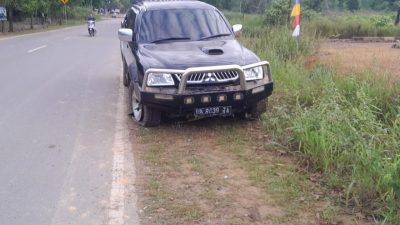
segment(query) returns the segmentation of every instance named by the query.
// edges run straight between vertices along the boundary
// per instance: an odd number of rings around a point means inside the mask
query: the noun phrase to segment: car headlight
[[[263,70],[262,66],[258,66],[256,67],[255,67],[247,69],[244,70],[245,79],[248,81],[252,80],[256,80],[263,79]]]
[[[172,86],[174,85],[174,81],[171,74],[167,73],[150,73],[148,74],[147,85],[150,86]]]

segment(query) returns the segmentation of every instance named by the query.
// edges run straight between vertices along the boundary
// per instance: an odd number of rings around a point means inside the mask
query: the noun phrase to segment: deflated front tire
[[[159,126],[161,122],[161,112],[155,109],[141,103],[134,89],[134,85],[131,81],[129,88],[129,107],[131,118],[135,121],[141,125],[145,127],[152,127]]]

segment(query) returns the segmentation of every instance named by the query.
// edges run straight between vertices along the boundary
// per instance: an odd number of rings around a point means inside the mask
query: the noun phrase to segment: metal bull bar
[[[249,69],[260,66],[264,66],[267,67],[267,71],[264,71],[264,80],[268,79],[268,81],[272,81],[272,77],[271,72],[270,65],[268,61],[262,61],[257,63],[251,64],[245,66],[233,65],[214,66],[200,67],[194,67],[183,70],[159,69],[148,69],[145,74],[142,86],[142,91],[146,91],[147,87],[147,83],[148,77],[150,73],[163,73],[176,74],[180,73],[182,75],[178,89],[178,94],[184,94],[187,86],[188,79],[191,74],[200,73],[218,72],[231,71],[235,71],[238,73],[240,81],[240,86],[242,90],[246,90],[246,81],[245,77],[244,70]]]

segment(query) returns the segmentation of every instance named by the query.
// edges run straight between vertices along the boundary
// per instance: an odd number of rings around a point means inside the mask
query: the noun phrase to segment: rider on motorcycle
[[[93,29],[95,33],[95,23],[96,19],[92,14],[87,18],[88,22],[88,29],[89,35],[91,30],[92,29]]]

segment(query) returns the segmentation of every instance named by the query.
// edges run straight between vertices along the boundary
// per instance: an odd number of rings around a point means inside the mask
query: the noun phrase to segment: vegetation
[[[6,6],[8,13],[9,27],[9,31],[13,33],[13,21],[23,21],[29,18],[32,29],[34,21],[40,21],[42,24],[49,20],[61,22],[64,15],[64,8],[60,0],[0,0],[0,6]],[[224,10],[248,13],[267,14],[266,22],[274,25],[288,23],[289,17],[294,0],[202,0]],[[400,9],[400,0],[307,0],[303,0],[302,3],[303,14],[305,18],[312,16],[317,16],[321,13],[328,14],[340,12],[344,10],[348,10],[353,12],[360,9],[365,10],[376,10],[391,11],[392,25],[394,22],[394,14],[397,9]],[[82,19],[95,9],[103,9],[108,10],[117,8],[123,11],[131,5],[132,0],[69,0],[67,7],[68,17],[74,19]],[[349,27],[351,29],[358,28],[361,23],[360,33],[371,33],[366,21],[360,18],[359,22],[356,17]],[[336,30],[328,28],[331,35],[335,35]],[[385,33],[385,28],[381,28],[376,34]],[[323,30],[322,27],[317,30]]]
[[[317,12],[333,10],[345,10],[355,11],[360,9],[367,10],[386,10],[390,11],[396,9],[400,7],[400,0],[303,0],[302,5],[303,9],[317,11]],[[226,10],[230,10],[239,11],[247,13],[262,13],[266,10],[268,10],[277,2],[283,2],[286,8],[291,8],[295,0],[287,0],[283,1],[279,0],[202,0],[205,2],[209,3],[218,7]]]
[[[29,17],[31,29],[33,29],[33,25],[34,21],[39,21],[43,24],[47,21],[59,21],[60,25],[61,21],[64,17],[64,7],[60,0],[0,0],[0,6],[4,6],[7,8],[9,25],[9,32],[14,32],[13,23],[17,21],[23,21]],[[130,0],[69,0],[67,7],[68,18],[73,19],[84,19],[91,13],[93,13],[93,9],[97,8],[102,8],[107,10],[117,8],[123,9],[131,5]]]
[[[305,32],[312,34],[316,34],[323,37],[348,38],[364,36],[368,36],[373,37],[377,36],[379,37],[400,36],[400,29],[394,25],[395,15],[393,14],[372,15],[364,14],[339,14],[336,16],[327,16],[315,15],[306,22],[303,27]]]
[[[324,174],[322,181],[328,187],[340,192],[340,200],[346,205],[363,209],[365,213],[375,216],[385,223],[400,224],[399,212],[400,208],[400,182],[399,178],[400,172],[400,101],[400,84],[379,74],[340,74],[333,68],[323,65],[317,65],[309,69],[305,68],[304,64],[307,57],[314,52],[318,43],[317,34],[327,34],[322,28],[326,25],[328,19],[322,21],[320,26],[314,21],[303,25],[315,31],[306,33],[298,44],[290,37],[291,30],[286,26],[265,27],[263,23],[253,24],[260,20],[252,16],[245,16],[243,24],[252,23],[251,28],[245,29],[242,39],[243,43],[263,58],[270,60],[273,67],[276,89],[273,96],[270,100],[271,110],[262,121],[267,133],[273,132],[274,143],[300,153],[302,158],[308,161],[313,171],[318,171]],[[233,21],[240,20],[241,16],[237,14],[229,13],[226,15]],[[338,30],[339,23],[332,22],[332,27]],[[379,21],[376,25],[384,25]]]
[[[369,11],[358,12],[357,14],[353,13],[336,11],[329,14],[325,15],[314,10],[307,9],[307,5],[305,10],[303,10],[303,30],[311,35],[317,34],[319,36],[326,37],[347,38],[351,38],[355,36],[400,36],[400,30],[395,24],[396,16],[394,12],[387,13],[379,12],[373,13]],[[271,5],[269,9],[266,10],[264,22],[268,25],[280,25],[289,24],[290,14],[290,8],[287,7],[287,0],[275,0]],[[319,8],[318,4],[312,4],[314,5],[309,5],[309,7]]]

